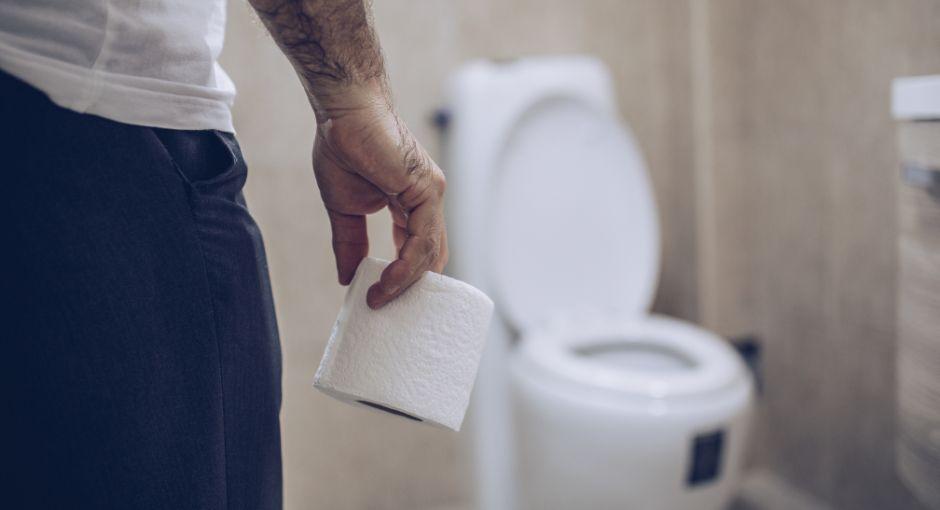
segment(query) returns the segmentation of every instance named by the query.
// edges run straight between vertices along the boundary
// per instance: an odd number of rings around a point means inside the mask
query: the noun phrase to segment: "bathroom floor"
[[[829,510],[831,509],[814,497],[795,487],[778,476],[764,471],[757,471],[746,476],[738,495],[728,510],[791,510],[795,509],[808,510]]]

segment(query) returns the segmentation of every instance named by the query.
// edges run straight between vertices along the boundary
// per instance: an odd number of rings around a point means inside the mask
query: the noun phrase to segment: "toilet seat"
[[[743,366],[726,342],[715,334],[684,321],[666,316],[649,315],[638,318],[619,318],[585,317],[558,320],[547,326],[524,336],[520,346],[520,356],[527,359],[549,376],[594,389],[601,388],[621,393],[656,399],[703,395],[721,391],[739,383],[744,374]],[[652,353],[656,357],[664,359],[673,358],[674,362],[655,361],[648,368],[628,360],[628,367],[622,367],[598,359],[590,353],[627,351],[635,349],[635,359],[640,360]]]

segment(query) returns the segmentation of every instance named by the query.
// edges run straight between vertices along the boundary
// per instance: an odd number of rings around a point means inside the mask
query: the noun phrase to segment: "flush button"
[[[724,441],[724,430],[720,430],[698,435],[693,438],[691,460],[687,482],[689,486],[701,485],[718,479],[720,475],[721,460]]]

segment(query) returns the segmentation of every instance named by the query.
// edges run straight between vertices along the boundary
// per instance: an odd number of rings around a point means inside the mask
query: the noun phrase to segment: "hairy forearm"
[[[377,308],[394,299],[423,275],[426,270],[442,271],[447,261],[447,239],[443,212],[444,174],[411,133],[392,107],[381,50],[373,27],[369,0],[249,0],[274,39],[292,63],[307,91],[318,122],[313,152],[314,173],[330,220],[339,281],[345,285],[350,283],[361,260],[368,255],[369,243],[366,226],[366,216],[387,207],[392,214],[394,239],[398,254],[368,291],[367,301],[370,307]]]
[[[346,110],[389,102],[387,82],[381,50],[373,26],[369,0],[249,0],[273,38],[291,62],[306,89],[318,119],[323,121]]]

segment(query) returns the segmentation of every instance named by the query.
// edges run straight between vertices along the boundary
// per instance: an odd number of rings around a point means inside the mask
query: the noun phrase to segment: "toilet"
[[[448,179],[448,217],[451,252],[450,272],[490,294],[496,304],[497,315],[482,362],[463,435],[470,462],[477,508],[483,510],[550,509],[722,509],[731,501],[740,473],[753,396],[752,377],[733,348],[717,335],[687,322],[650,313],[659,273],[660,241],[656,206],[643,155],[628,128],[618,119],[611,78],[598,59],[575,56],[530,58],[506,62],[476,61],[459,68],[450,83],[444,161]]]

